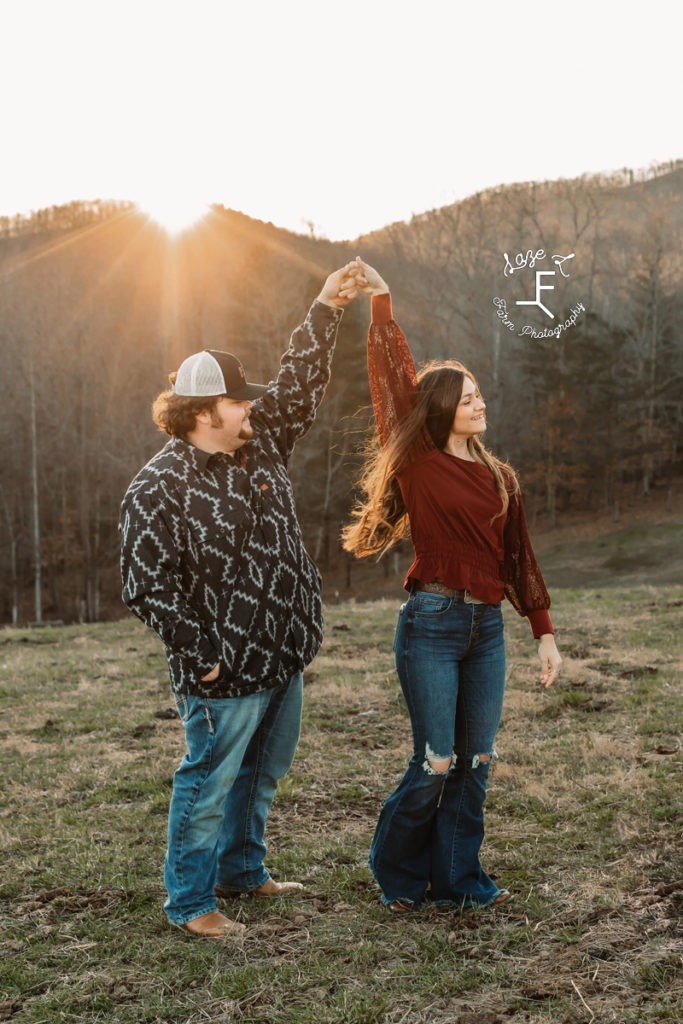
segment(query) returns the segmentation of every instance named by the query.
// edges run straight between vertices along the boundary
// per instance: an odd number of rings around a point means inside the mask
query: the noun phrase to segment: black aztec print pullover
[[[296,440],[309,430],[328,381],[333,350],[342,311],[315,300],[304,323],[294,331],[276,381],[253,404],[250,419],[255,434],[234,457],[224,453],[210,454],[174,437],[134,478],[123,500],[120,521],[123,600],[132,611],[159,635],[165,646],[174,694],[210,697],[234,697],[266,690],[284,683],[313,659],[322,641],[321,577],[304,547],[286,466]],[[219,677],[210,683],[200,681],[219,662]]]

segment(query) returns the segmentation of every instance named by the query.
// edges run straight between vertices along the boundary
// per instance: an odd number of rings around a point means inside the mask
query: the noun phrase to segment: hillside
[[[242,358],[253,380],[273,378],[290,332],[303,318],[327,273],[359,251],[380,267],[391,286],[396,314],[417,360],[458,357],[475,372],[487,403],[487,444],[520,471],[529,513],[544,534],[627,504],[638,493],[646,501],[669,488],[677,501],[683,450],[683,341],[678,314],[683,277],[680,254],[682,169],[678,163],[651,173],[502,186],[346,244],[296,235],[219,206],[196,229],[173,241],[128,204],[76,203],[39,212],[27,219],[0,218],[0,336],[6,369],[0,391],[14,440],[0,452],[3,536],[0,552],[0,621],[97,619],[117,602],[117,521],[120,498],[132,476],[163,442],[148,416],[150,403],[183,357],[201,347],[229,348]],[[352,504],[359,463],[357,452],[370,419],[364,355],[369,306],[363,298],[345,311],[330,384],[313,429],[298,448],[290,466],[306,541],[323,572],[341,591],[338,534]],[[535,271],[529,264],[506,278],[503,253],[514,262],[538,251],[558,257],[550,302],[563,326],[557,336],[531,337],[542,332],[544,313],[526,309],[511,332],[494,301],[528,305]]]

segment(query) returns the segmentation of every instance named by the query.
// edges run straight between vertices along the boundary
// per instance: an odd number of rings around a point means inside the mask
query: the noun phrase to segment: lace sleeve
[[[521,616],[528,617],[535,637],[554,632],[548,611],[550,604],[550,598],[532,548],[527,528],[521,493],[511,496],[504,533],[504,580],[506,597]]]
[[[413,358],[404,335],[397,323],[392,318],[391,296],[386,293],[372,298],[372,319],[368,336],[368,366],[370,389],[378,432],[382,446],[386,446],[399,422],[413,409],[417,396],[418,385]],[[411,452],[412,459],[434,447],[429,435],[424,431]]]

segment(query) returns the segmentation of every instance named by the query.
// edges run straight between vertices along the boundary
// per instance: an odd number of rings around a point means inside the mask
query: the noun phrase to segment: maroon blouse
[[[554,632],[548,612],[550,599],[530,543],[521,495],[511,495],[507,515],[490,521],[502,504],[492,475],[487,467],[436,449],[426,428],[411,450],[406,465],[396,474],[409,517],[415,557],[404,584],[408,590],[413,579],[426,583],[439,579],[452,589],[467,589],[475,598],[496,605],[506,595],[520,615],[528,617],[535,637]],[[385,446],[399,420],[413,408],[418,387],[413,359],[402,331],[393,318],[389,293],[372,297],[372,320],[368,337],[368,363],[371,394],[381,443]]]

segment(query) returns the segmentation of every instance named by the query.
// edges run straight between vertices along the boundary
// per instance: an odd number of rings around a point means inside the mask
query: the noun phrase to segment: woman
[[[480,439],[486,428],[484,403],[472,374],[458,361],[429,365],[417,376],[404,335],[392,318],[389,288],[375,270],[358,258],[354,272],[357,286],[372,296],[372,322],[367,340],[370,384],[380,442],[361,479],[367,500],[354,511],[355,522],[344,530],[344,546],[359,557],[383,552],[409,530],[416,554],[405,584],[411,595],[400,611],[394,646],[398,674],[411,719],[415,750],[404,777],[381,811],[371,848],[370,866],[382,890],[382,901],[395,913],[417,908],[427,900],[464,907],[500,904],[512,898],[507,889],[500,890],[479,864],[479,851],[484,836],[483,811],[487,781],[502,707],[505,675],[505,654],[500,600],[506,595],[520,614],[528,617],[535,637],[540,639],[541,681],[547,688],[557,676],[561,662],[548,613],[550,600],[528,538],[519,485],[513,470],[490,453]]]

